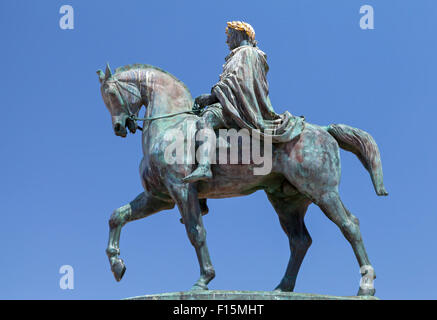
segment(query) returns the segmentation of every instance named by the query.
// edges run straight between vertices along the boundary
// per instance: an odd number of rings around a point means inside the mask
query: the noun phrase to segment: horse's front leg
[[[165,209],[170,209],[174,207],[174,203],[171,201],[167,202],[157,198],[145,192],[140,194],[132,201],[128,204],[116,209],[111,216],[109,223],[110,228],[108,246],[106,250],[112,271],[116,280],[120,281],[124,274],[126,269],[124,262],[119,256],[120,253],[119,244],[121,228],[128,222],[146,217]]]
[[[215,277],[215,272],[210,257],[206,241],[206,231],[203,224],[201,212],[197,195],[197,191],[193,184],[186,184],[181,182],[181,184],[172,184],[169,188],[171,191],[172,196],[178,207],[185,225],[187,234],[191,243],[195,248],[200,268],[200,277],[190,290],[208,290],[207,284]]]

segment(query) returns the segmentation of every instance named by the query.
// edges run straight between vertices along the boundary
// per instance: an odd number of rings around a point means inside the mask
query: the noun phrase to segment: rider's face
[[[237,42],[238,37],[235,30],[230,28],[227,31],[227,38],[226,42],[230,50],[232,50],[238,47],[240,45]]]
[[[227,34],[226,44],[228,45],[229,49],[231,49],[231,45],[230,40],[231,42],[231,36],[229,31],[225,34]]]

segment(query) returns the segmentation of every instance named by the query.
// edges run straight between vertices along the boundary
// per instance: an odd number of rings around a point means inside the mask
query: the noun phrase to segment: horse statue
[[[200,267],[200,277],[190,290],[208,290],[207,285],[215,276],[206,241],[206,233],[202,218],[207,210],[205,201],[209,198],[224,198],[248,195],[263,189],[279,217],[280,224],[288,238],[291,253],[285,274],[275,290],[289,292],[293,291],[300,266],[312,241],[304,222],[304,217],[310,203],[316,204],[330,220],[337,225],[352,247],[360,267],[363,282],[373,282],[374,273],[362,239],[358,220],[345,206],[340,198],[338,189],[341,169],[339,147],[355,154],[369,172],[376,194],[380,196],[387,195],[383,182],[383,174],[378,146],[370,134],[344,124],[323,126],[307,123],[299,136],[287,143],[274,144],[272,148],[272,168],[270,173],[265,175],[253,175],[256,164],[216,164],[212,165],[213,179],[184,184],[183,179],[194,170],[192,161],[170,164],[164,161],[166,149],[171,142],[165,135],[171,130],[178,130],[184,133],[182,142],[189,143],[188,128],[194,128],[199,115],[192,113],[193,99],[187,87],[173,75],[159,68],[150,65],[136,64],[117,68],[113,74],[108,64],[105,71],[97,71],[100,83],[103,100],[112,117],[113,130],[117,136],[126,137],[127,129],[134,134],[138,128],[136,120],[140,109],[144,104],[146,109],[142,132],[143,158],[140,165],[140,176],[144,190],[132,201],[114,211],[109,220],[109,239],[106,251],[115,280],[120,281],[126,270],[124,262],[120,257],[119,240],[122,227],[128,222],[144,218],[163,210],[178,207],[189,239],[195,249]],[[374,295],[375,289],[371,286],[360,286],[358,295]]]

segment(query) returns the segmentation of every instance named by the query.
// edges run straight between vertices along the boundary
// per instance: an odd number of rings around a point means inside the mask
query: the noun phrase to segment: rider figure
[[[266,54],[258,48],[253,27],[248,23],[237,21],[227,22],[226,32],[227,36],[226,42],[230,50],[229,55],[225,58],[225,62],[219,82],[212,87],[211,94],[202,94],[195,99],[195,106],[202,109],[209,105],[197,122],[197,130],[208,129],[212,130],[222,128],[236,127],[241,129],[256,130],[262,135],[270,135],[273,143],[288,142],[303,129],[303,119],[294,117],[289,113],[278,114],[274,112],[268,95],[269,89],[266,77],[269,67],[267,63]],[[184,178],[184,182],[192,182],[210,179],[212,175],[210,164],[209,148],[203,148],[207,151],[200,156],[198,167],[191,174]],[[210,141],[206,140],[208,146]]]

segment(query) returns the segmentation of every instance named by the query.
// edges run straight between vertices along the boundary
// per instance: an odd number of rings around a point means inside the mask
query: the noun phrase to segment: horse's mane
[[[146,64],[129,64],[115,69],[115,74],[120,73],[125,71],[129,71],[135,69],[153,69],[161,72],[168,75],[179,83],[189,92],[190,92],[188,88],[185,84],[184,82],[183,82],[172,74],[158,67]]]

